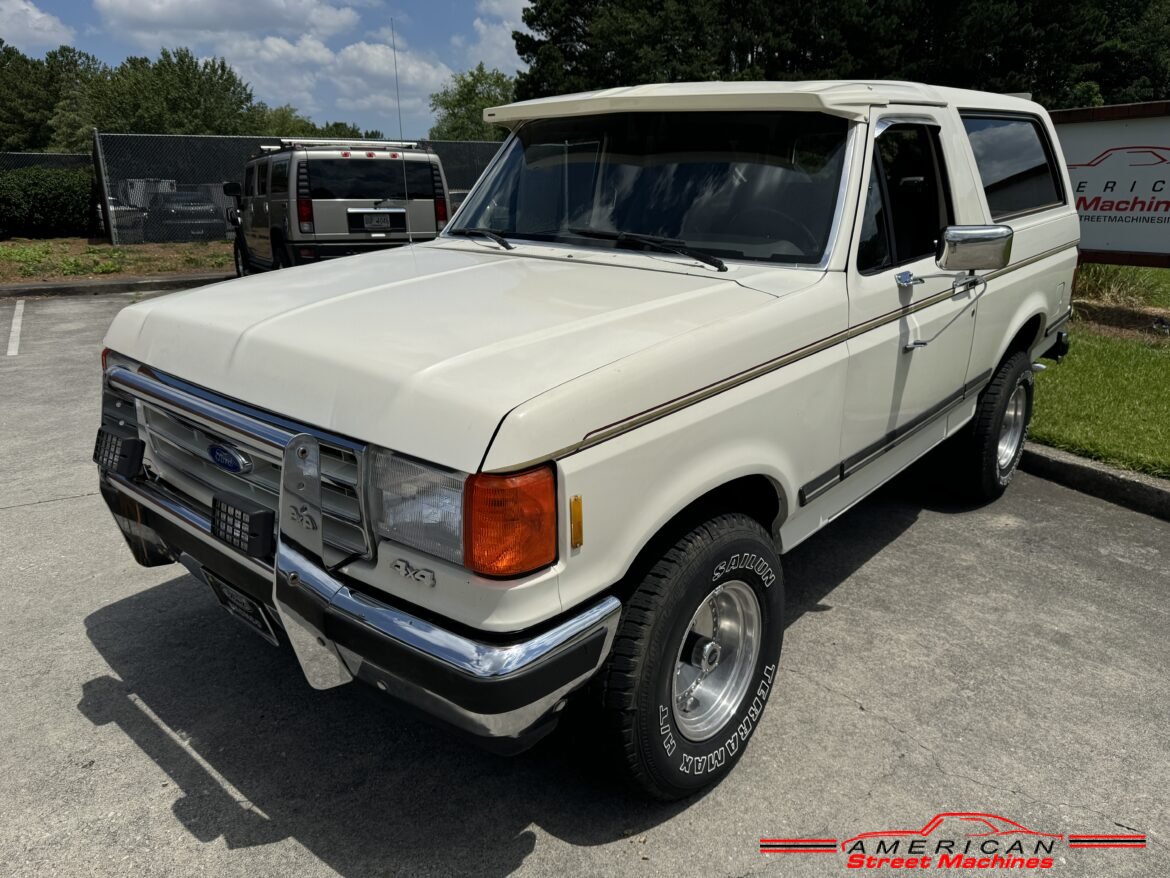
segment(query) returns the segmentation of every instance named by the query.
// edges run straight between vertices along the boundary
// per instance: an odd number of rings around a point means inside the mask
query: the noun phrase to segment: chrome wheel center
[[[1009,400],[1004,415],[997,450],[997,462],[1001,472],[1010,467],[1023,441],[1026,423],[1027,399],[1027,390],[1023,383],[1016,387]]]
[[[698,661],[692,663],[697,665],[701,670],[709,674],[717,666],[721,652],[721,647],[716,641],[710,640],[701,646],[697,657]]]
[[[715,735],[737,710],[750,685],[762,638],[762,614],[756,594],[746,583],[737,580],[726,583],[712,591],[698,607],[678,649],[672,694],[674,720],[680,732],[690,741],[703,741]]]

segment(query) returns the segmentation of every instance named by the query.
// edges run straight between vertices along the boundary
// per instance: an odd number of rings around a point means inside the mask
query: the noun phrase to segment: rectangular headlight
[[[375,530],[382,537],[458,564],[463,564],[463,495],[467,474],[434,466],[379,448],[374,451],[370,490]]]

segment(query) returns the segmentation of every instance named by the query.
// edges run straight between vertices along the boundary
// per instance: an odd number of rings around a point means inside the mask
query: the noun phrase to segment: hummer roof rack
[[[377,140],[322,138],[280,138],[280,145],[261,145],[261,151],[277,151],[285,149],[306,147],[317,148],[382,149],[395,149],[402,150],[419,148],[419,143],[415,141],[399,141]]]

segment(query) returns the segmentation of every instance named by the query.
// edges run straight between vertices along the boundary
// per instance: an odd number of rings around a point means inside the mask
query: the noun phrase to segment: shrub
[[[0,173],[0,239],[16,236],[32,238],[86,235],[90,225],[92,174],[89,170],[44,168],[30,167]]]
[[[1077,270],[1074,283],[1075,298],[1103,305],[1132,308],[1158,304],[1160,289],[1166,284],[1165,273],[1156,269],[1128,266],[1097,264],[1081,264]]]

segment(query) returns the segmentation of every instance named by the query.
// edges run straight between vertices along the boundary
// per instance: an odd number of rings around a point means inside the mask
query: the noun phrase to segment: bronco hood
[[[773,296],[736,283],[737,271],[722,273],[664,262],[658,268],[633,267],[647,258],[627,253],[620,264],[599,264],[582,258],[527,258],[460,242],[399,249],[231,281],[130,306],[118,315],[105,338],[107,347],[200,386],[305,423],[466,471],[477,471],[495,430],[508,411],[549,389],[656,344],[772,301]]]

